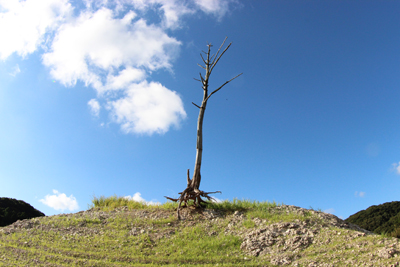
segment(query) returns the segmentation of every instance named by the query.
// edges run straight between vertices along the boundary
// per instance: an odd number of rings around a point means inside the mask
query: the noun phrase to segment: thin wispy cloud
[[[119,2],[124,2],[127,4],[131,4],[137,9],[143,12],[150,10],[154,10],[160,14],[161,14],[161,26],[164,28],[168,28],[175,29],[181,27],[181,19],[184,15],[191,14],[195,13],[197,9],[189,7],[191,1],[169,0],[144,0],[146,1],[138,0],[123,0]],[[219,2],[219,0],[216,1]]]
[[[366,193],[361,191],[355,191],[355,196],[358,197],[364,197]]]
[[[123,132],[144,134],[165,133],[173,126],[179,127],[180,122],[187,117],[179,94],[156,81],[151,81],[151,74],[158,69],[173,72],[173,63],[179,54],[181,42],[171,35],[183,25],[185,17],[198,12],[213,15],[220,18],[226,14],[234,0],[193,0],[189,1],[169,0],[107,0],[101,1],[85,0],[86,9],[76,11],[69,0],[47,0],[5,1],[0,0],[0,34],[6,42],[0,42],[0,59],[4,60],[14,52],[23,57],[39,49],[43,50],[42,63],[48,68],[53,79],[66,86],[75,86],[79,81],[96,90],[98,99],[89,100],[88,104],[93,115],[97,117],[102,107],[101,103],[105,103],[103,107],[110,112],[113,122],[120,124]],[[150,10],[159,16],[159,21],[149,21],[148,14]]]
[[[56,210],[60,210],[62,211],[66,210],[73,211],[79,209],[78,203],[76,199],[73,195],[67,196],[63,193],[58,192],[57,190],[53,190],[53,195],[49,194],[44,197],[44,199],[40,199],[39,201],[48,206]]]
[[[145,203],[149,205],[160,205],[160,203],[156,201],[147,201],[143,198],[141,197],[141,193],[137,192],[132,196],[129,195],[124,197],[126,199],[135,201]]]
[[[396,174],[400,175],[400,162],[398,163],[393,163],[391,169],[392,172],[393,170]]]
[[[93,116],[98,117],[100,112],[100,106],[99,102],[95,99],[91,99],[88,103],[88,105],[90,109]]]
[[[14,68],[12,72],[10,73],[9,74],[9,75],[15,77],[18,73],[22,72],[21,71],[18,64],[14,67]]]

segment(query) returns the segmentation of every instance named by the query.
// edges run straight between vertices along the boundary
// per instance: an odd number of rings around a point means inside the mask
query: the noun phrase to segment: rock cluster
[[[275,223],[267,227],[266,227],[252,231],[245,236],[240,249],[250,252],[248,253],[253,256],[264,255],[272,252],[273,249],[275,254],[276,253],[287,251],[297,252],[306,248],[313,242],[313,239],[318,230],[308,228],[306,223],[298,221],[296,222],[290,222]]]

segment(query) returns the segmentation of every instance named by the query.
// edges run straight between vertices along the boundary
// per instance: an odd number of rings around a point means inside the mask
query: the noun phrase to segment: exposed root
[[[215,199],[208,195],[210,194],[221,193],[221,191],[210,192],[206,192],[196,189],[190,188],[192,187],[187,187],[184,191],[179,193],[181,195],[180,197],[176,199],[165,196],[168,199],[175,202],[179,202],[177,213],[178,220],[182,219],[181,218],[179,212],[181,207],[189,207],[188,206],[188,202],[189,200],[193,200],[194,205],[197,207],[201,207],[205,204],[202,203],[208,203],[200,197],[204,197],[211,201],[214,200],[215,202]],[[182,202],[184,203],[183,206],[182,206]]]

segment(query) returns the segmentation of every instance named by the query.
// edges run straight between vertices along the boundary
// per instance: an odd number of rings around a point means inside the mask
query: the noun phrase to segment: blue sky
[[[400,1],[323,1],[145,0],[83,1],[61,0],[0,1],[0,118],[0,196],[24,200],[48,215],[86,210],[93,196],[129,196],[136,200],[164,202],[164,196],[176,197],[186,187],[186,169],[193,171],[196,150],[196,129],[198,110],[191,102],[200,104],[202,97],[201,85],[194,80],[202,69],[196,65],[202,61],[199,54],[211,42],[215,52],[226,36],[233,44],[218,64],[211,77],[210,91],[240,73],[245,73],[210,98],[204,120],[204,146],[201,189],[205,191],[223,191],[218,199],[245,199],[276,202],[327,211],[344,218],[372,205],[399,200],[400,174]]]

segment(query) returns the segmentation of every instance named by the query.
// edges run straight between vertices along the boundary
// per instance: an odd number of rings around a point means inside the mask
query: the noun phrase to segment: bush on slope
[[[45,214],[37,210],[29,204],[21,200],[10,198],[0,197],[0,227],[6,226],[13,223],[18,220],[29,219],[37,217],[45,216]]]
[[[370,207],[365,210],[360,211],[352,215],[344,221],[358,225],[360,227],[378,234],[386,233],[387,234],[393,233],[400,228],[400,201],[392,201],[394,202],[389,202],[379,205],[374,205]],[[395,237],[400,237],[399,235]]]

